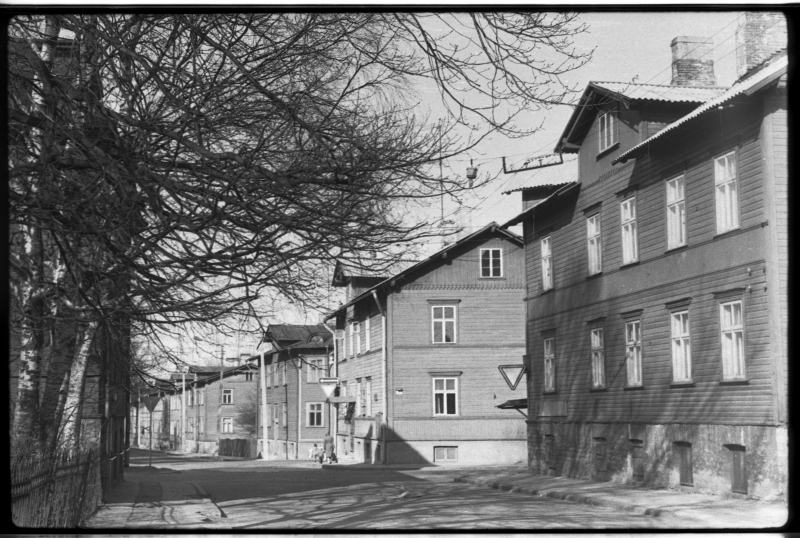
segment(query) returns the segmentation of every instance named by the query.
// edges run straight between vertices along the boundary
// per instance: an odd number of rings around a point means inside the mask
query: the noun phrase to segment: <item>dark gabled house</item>
[[[538,472],[766,498],[780,498],[786,493],[788,465],[787,394],[788,286],[787,87],[786,21],[781,14],[749,12],[741,16],[739,78],[731,88],[713,87],[713,70],[702,38],[677,38],[673,43],[673,83],[667,87],[626,83],[590,83],[555,150],[579,153],[580,166],[575,181],[536,201],[504,226],[523,223],[527,263],[528,407],[529,467]]]

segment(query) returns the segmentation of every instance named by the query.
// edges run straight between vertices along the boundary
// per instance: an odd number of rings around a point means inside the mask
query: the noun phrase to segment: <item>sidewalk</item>
[[[673,528],[701,528],[734,529],[744,528],[777,529],[788,523],[788,506],[784,503],[771,503],[744,499],[726,498],[715,495],[631,486],[577,479],[534,474],[523,471],[500,473],[489,471],[476,471],[457,477],[454,481],[518,493],[548,497],[644,514],[662,518],[666,526]]]

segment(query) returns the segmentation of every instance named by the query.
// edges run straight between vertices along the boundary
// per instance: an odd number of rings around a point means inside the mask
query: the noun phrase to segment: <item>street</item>
[[[204,527],[239,529],[323,528],[328,529],[577,529],[662,528],[669,525],[665,520],[603,507],[489,489],[454,482],[454,478],[469,471],[463,469],[445,470],[393,470],[323,469],[303,461],[234,461],[159,453],[153,455],[153,470],[147,468],[147,451],[132,450],[131,467],[125,470],[126,482],[116,488],[106,507],[89,524],[94,527],[125,528],[161,528]],[[131,512],[131,501],[141,509]]]

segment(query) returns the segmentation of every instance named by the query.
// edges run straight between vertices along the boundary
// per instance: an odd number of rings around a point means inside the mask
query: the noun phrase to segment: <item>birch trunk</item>
[[[69,386],[70,364],[75,352],[77,326],[72,322],[57,321],[53,331],[53,351],[40,405],[40,410],[42,437],[46,447],[54,448],[57,444],[67,391]]]
[[[78,447],[80,441],[80,421],[81,409],[83,402],[85,378],[90,354],[92,350],[99,325],[99,321],[91,321],[84,327],[81,342],[76,351],[70,371],[69,384],[64,405],[63,428],[62,438],[66,446]]]

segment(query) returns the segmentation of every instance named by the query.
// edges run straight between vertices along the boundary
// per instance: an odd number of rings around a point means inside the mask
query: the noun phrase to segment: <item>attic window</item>
[[[606,112],[599,117],[599,152],[602,152],[608,149],[617,143],[616,122],[616,114],[613,112]]]

